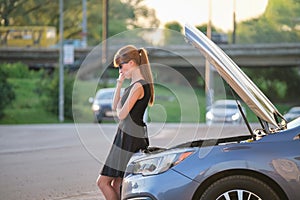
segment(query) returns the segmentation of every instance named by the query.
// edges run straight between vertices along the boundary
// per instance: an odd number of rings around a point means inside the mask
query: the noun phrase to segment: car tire
[[[201,196],[199,200],[233,200],[237,199],[241,200],[248,199],[261,199],[266,200],[264,199],[280,200],[279,196],[276,193],[272,188],[263,182],[255,178],[249,176],[239,175],[234,175],[232,176],[226,177],[218,180],[208,187]],[[240,195],[240,198],[237,196]]]
[[[94,123],[102,123],[102,118],[98,118],[96,115],[94,118]]]
[[[97,121],[97,123],[102,123],[103,119],[102,121],[102,118],[98,118]]]

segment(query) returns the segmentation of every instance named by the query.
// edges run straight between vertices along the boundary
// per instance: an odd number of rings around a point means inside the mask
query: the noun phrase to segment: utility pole
[[[233,0],[233,28],[232,39],[232,43],[235,44],[236,42],[236,0]]]
[[[86,0],[82,0],[82,16],[83,14],[82,19],[82,45],[83,47],[87,47],[87,17],[86,4]]]
[[[64,121],[64,65],[63,61],[64,57],[63,49],[64,37],[64,21],[63,4],[63,0],[59,0],[59,13],[60,17],[59,22],[59,30],[60,40],[60,44],[59,67],[59,100],[58,104],[59,110],[59,121],[62,122]]]

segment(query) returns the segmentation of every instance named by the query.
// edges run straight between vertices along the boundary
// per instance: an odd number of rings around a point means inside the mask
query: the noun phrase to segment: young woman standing
[[[149,146],[149,142],[146,125],[142,118],[148,105],[153,105],[154,101],[154,87],[151,69],[146,50],[144,48],[138,49],[135,46],[129,45],[122,48],[115,54],[114,61],[114,66],[119,68],[119,76],[117,80],[112,109],[117,111],[118,118],[120,120],[115,138],[109,154],[107,158],[104,166],[97,180],[97,184],[107,200],[119,200],[121,196],[120,191],[122,180],[129,160],[133,153],[137,152],[140,150],[145,149]],[[121,90],[124,79],[130,79],[131,83],[129,87],[126,88],[123,95],[121,97]]]

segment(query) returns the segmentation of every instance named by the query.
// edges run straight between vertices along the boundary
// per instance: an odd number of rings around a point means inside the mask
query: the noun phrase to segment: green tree
[[[300,42],[300,0],[269,0],[267,7],[263,15],[262,15],[257,18],[245,21],[237,25],[237,43],[265,43]],[[262,90],[269,98],[275,101],[299,102],[299,95],[294,91],[299,91],[300,77],[299,70],[296,68],[287,68],[283,69],[277,68],[269,68],[264,69],[249,69],[245,70],[252,79]],[[256,72],[259,70],[259,73]]]
[[[0,14],[0,24],[3,26],[14,25],[18,26],[19,25],[53,25],[53,21],[58,15],[58,2],[49,0],[0,0],[0,5],[1,9]]]
[[[238,24],[237,29],[237,43],[269,43],[276,42],[274,43],[283,42],[300,42],[300,0],[269,0],[266,10],[263,15],[257,18],[248,20]]]
[[[23,3],[25,3],[25,0],[0,0],[0,25],[3,26],[8,26],[10,25],[10,21],[11,17],[15,11],[18,7],[22,6]]]
[[[273,101],[288,103],[294,102],[298,103],[300,100],[298,92],[300,83],[300,76],[298,68],[288,68],[284,69],[273,67],[275,68],[265,68],[259,69],[259,74],[257,69],[244,69],[245,73],[251,78],[268,97]]]
[[[40,86],[37,90],[37,94],[41,96],[41,102],[43,103],[45,110],[53,114],[58,115],[58,100],[59,90],[58,92],[59,86],[59,75],[58,70],[55,70],[53,74],[47,75],[43,75],[45,76],[41,79]],[[75,79],[73,75],[69,73],[65,72],[64,85],[64,117],[71,120],[73,119],[72,106],[72,94],[74,82]]]
[[[183,28],[178,22],[174,21],[173,22],[169,22],[165,24],[164,29],[165,27],[164,34],[164,40],[165,44],[173,45],[176,44],[181,44],[182,42],[181,35],[181,31],[182,33]],[[179,36],[181,37],[178,37]]]
[[[2,65],[0,68],[0,100],[1,98],[0,105],[0,118],[2,118],[4,114],[4,110],[8,105],[12,103],[12,102],[15,98],[15,95],[13,91],[12,85],[8,82],[7,77],[8,79],[8,75],[6,71],[6,69],[5,71]]]
[[[160,23],[161,22],[157,19],[155,10],[149,8],[144,4],[144,0],[125,0],[120,2],[124,2],[123,6],[125,5],[129,5],[129,14],[131,13],[131,15],[129,15],[125,13],[126,14],[127,28],[131,29],[132,28],[149,28],[158,27]],[[122,9],[123,8],[119,9],[122,10]]]
[[[178,22],[174,21],[175,22],[169,22],[165,24],[165,28],[168,29],[173,30],[178,32],[182,32],[183,28]]]
[[[209,25],[205,24],[200,24],[202,25],[197,25],[196,28],[202,32],[206,34],[207,30],[207,26]],[[211,27],[211,31],[214,32],[219,32],[217,31],[222,32],[218,30],[217,29],[216,27],[212,25]]]
[[[0,0],[0,25],[5,26],[9,25],[13,26],[38,25],[47,25],[52,26],[59,27],[59,1],[47,0]],[[109,36],[111,36],[131,28],[142,27],[158,27],[159,23],[154,10],[148,8],[143,4],[143,0],[128,0],[124,1],[116,0],[109,0]],[[64,0],[64,38],[68,39],[70,38],[74,39],[81,38],[82,29],[81,25],[82,21],[82,0]],[[102,1],[96,0],[87,0],[88,44],[93,45],[98,44],[102,39]]]

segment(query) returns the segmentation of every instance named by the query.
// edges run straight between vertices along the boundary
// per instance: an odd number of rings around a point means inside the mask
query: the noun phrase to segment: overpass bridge
[[[300,43],[279,43],[277,44],[258,44],[236,45],[220,45],[220,48],[224,50],[230,58],[236,62],[241,67],[300,67]],[[197,67],[205,67],[205,61],[204,57],[200,55],[198,51],[189,45],[182,45],[180,46],[168,46],[151,48],[147,48],[151,63],[159,63],[161,64],[179,68],[192,66],[191,64]],[[22,62],[31,67],[48,67],[52,68],[58,66],[59,56],[59,49],[49,48],[0,48],[0,63]],[[94,66],[101,66],[102,47],[98,46],[99,47],[80,49],[75,49],[75,61],[80,64],[85,58],[92,60]],[[107,53],[107,60],[112,60],[114,54],[119,47],[110,47]]]

